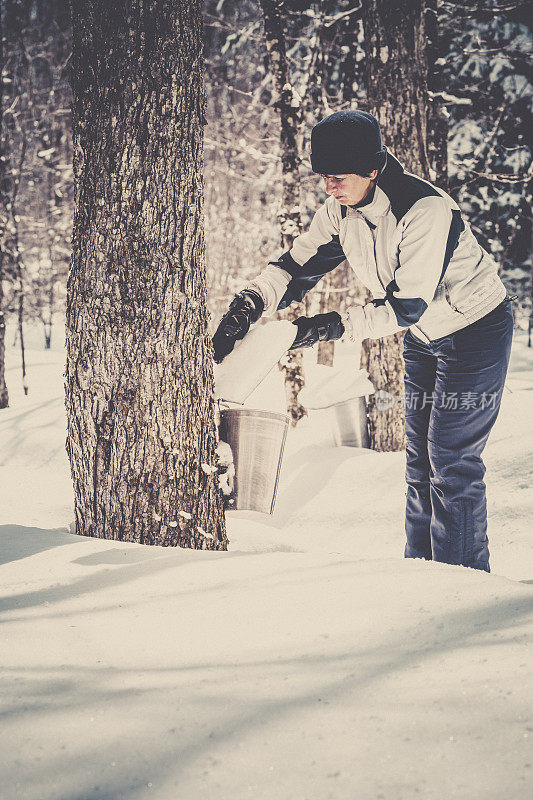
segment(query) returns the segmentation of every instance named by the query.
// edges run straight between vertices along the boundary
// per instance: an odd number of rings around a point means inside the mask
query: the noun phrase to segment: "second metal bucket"
[[[220,439],[228,443],[233,454],[235,473],[234,503],[231,508],[237,510],[249,510],[272,514],[274,509],[284,448],[289,424],[289,417],[284,414],[252,409],[223,409],[220,414]]]
[[[344,446],[364,448],[369,448],[369,441],[365,397],[355,397],[350,399],[321,408],[313,409],[313,416],[318,417],[324,426],[329,428],[333,442],[337,446]]]

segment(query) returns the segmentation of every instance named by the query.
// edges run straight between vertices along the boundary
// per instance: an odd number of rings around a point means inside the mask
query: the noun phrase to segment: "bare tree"
[[[204,108],[201,0],[136,0],[111,6],[104,0],[72,0],[73,44],[72,69],[75,199],[72,266],[68,284],[66,395],[68,426],[67,448],[74,482],[76,527],[79,534],[145,543],[221,550],[227,546],[221,497],[217,482],[215,457],[216,437],[213,394],[212,349],[208,331],[203,226],[203,192],[202,177]]]
[[[439,61],[441,57],[446,54],[441,52],[441,38],[439,34],[439,0],[426,0],[426,6],[424,18],[427,40],[426,52],[427,56],[428,102],[427,113],[427,143],[430,160],[435,174],[431,176],[439,187],[448,192],[448,149],[449,113],[444,102],[444,89],[442,72]]]
[[[363,19],[365,40],[368,110],[376,115],[384,132],[385,142],[409,171],[429,179],[429,162],[427,148],[427,77],[426,40],[424,24],[425,0],[367,0],[363,5]],[[363,345],[363,364],[379,394],[370,398],[368,412],[371,448],[381,451],[396,451],[405,447],[404,403],[402,347],[403,332],[380,339],[365,341]],[[383,391],[391,395],[394,401],[383,400]]]
[[[5,171],[4,137],[0,135],[0,409],[8,406],[9,400],[7,387],[5,379],[5,326],[3,282],[4,272],[4,247],[7,211],[7,191]],[[3,109],[4,103],[3,86],[4,62],[4,47],[3,12],[0,8],[0,131],[3,127]]]
[[[530,214],[529,220],[530,230],[530,248],[531,255],[530,278],[530,306],[528,324],[528,347],[533,347],[533,218]],[[528,194],[529,208],[533,208],[533,181],[529,185]]]
[[[9,0],[2,9],[6,31],[6,35],[3,44],[10,47],[9,67],[1,78],[10,88],[10,107],[6,110],[2,135],[5,149],[3,167],[6,218],[3,226],[2,245],[3,257],[9,262],[11,283],[14,289],[14,301],[17,317],[17,332],[20,345],[22,382],[24,393],[28,395],[24,335],[25,309],[25,265],[20,232],[21,215],[20,200],[20,190],[24,171],[27,165],[28,137],[28,121],[26,111],[16,107],[24,104],[21,100],[24,93],[22,89],[23,73],[27,72],[28,64],[24,44],[23,24],[27,12],[26,3],[21,0]]]
[[[26,157],[27,143],[25,132],[21,131],[20,151],[17,167],[13,172],[12,183],[12,189],[9,203],[12,233],[11,241],[13,262],[15,270],[17,318],[18,334],[21,356],[21,369],[24,394],[28,395],[24,333],[25,311],[25,287],[24,276],[25,270],[20,237],[18,205],[18,198],[20,183]]]

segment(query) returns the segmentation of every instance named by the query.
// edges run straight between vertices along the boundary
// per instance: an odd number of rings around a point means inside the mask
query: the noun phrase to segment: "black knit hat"
[[[376,118],[369,113],[357,110],[347,110],[333,113],[314,126],[311,135],[311,165],[315,173],[331,175],[340,174],[350,174],[367,175],[374,169],[382,170],[386,161],[386,150],[383,146],[379,124]]]

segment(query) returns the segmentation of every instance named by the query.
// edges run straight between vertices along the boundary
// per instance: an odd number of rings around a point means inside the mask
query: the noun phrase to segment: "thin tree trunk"
[[[334,296],[330,292],[333,282],[333,277],[336,271],[322,278],[322,282],[318,313],[324,313],[338,309],[334,306],[334,302],[330,299]],[[320,341],[317,346],[317,364],[332,367],[334,362],[335,341]]]
[[[529,309],[529,321],[527,331],[527,347],[533,347],[533,219],[531,216],[529,220],[530,244],[531,249],[530,253],[531,259],[531,266],[529,292],[529,300],[530,304]],[[533,199],[533,193],[530,188],[533,188],[533,184],[530,184],[529,199],[528,207],[531,208]]]
[[[280,117],[281,127],[280,141],[282,166],[282,197],[279,218],[281,230],[281,243],[284,250],[290,249],[294,239],[301,230],[300,192],[298,167],[299,159],[297,140],[300,115],[300,103],[292,87],[286,53],[285,36],[285,8],[283,0],[261,0],[265,33],[265,37],[271,71],[274,81],[276,104]],[[287,410],[294,426],[307,412],[297,398],[305,383],[303,368],[303,355],[301,351],[290,351],[280,360],[279,367],[285,374],[285,385],[287,400]],[[293,307],[286,312],[286,319],[293,320],[300,315]]]
[[[17,295],[18,303],[17,320],[21,357],[21,374],[24,394],[28,395],[28,389],[26,369],[24,337],[24,266],[20,244],[19,227],[19,216],[17,208],[17,201],[27,150],[27,140],[25,131],[21,126],[21,147],[19,160],[14,178],[10,203],[12,231],[13,257],[16,277],[18,282]]]
[[[54,300],[54,284],[53,267],[50,274],[50,285],[47,293],[48,305],[48,319],[43,319],[44,334],[45,340],[45,349],[51,349],[52,328],[53,324]],[[52,259],[53,255],[52,248],[50,248],[50,261],[53,265]]]
[[[204,245],[202,167],[204,110],[201,0],[140,0],[110,5],[104,0],[72,0],[73,24],[72,70],[75,200],[72,265],[68,284],[66,394],[68,429],[67,445],[75,493],[76,530],[79,534],[144,543],[221,550],[227,547],[222,501],[217,481],[211,340],[208,331]]]
[[[20,264],[17,264],[18,270],[19,287],[18,288],[18,308],[17,319],[21,357],[21,365],[22,383],[25,396],[28,394],[28,388],[26,372],[25,347],[24,338],[24,290],[22,272]]]
[[[44,341],[45,349],[50,351],[51,347],[52,329],[52,324],[51,320],[43,320]]]
[[[318,313],[324,313],[332,311],[336,311],[340,313],[348,307],[347,300],[350,294],[350,288],[353,284],[353,271],[347,262],[344,262],[334,270],[323,278],[321,282],[322,286]],[[334,363],[335,347],[335,341],[319,342],[317,346],[317,363],[323,365],[332,367]]]
[[[434,175],[430,176],[439,187],[446,191],[448,190],[448,126],[449,114],[442,100],[442,92],[444,88],[442,81],[442,70],[436,63],[441,55],[440,50],[438,15],[438,8],[439,0],[426,0],[425,25],[427,36],[427,68],[428,88],[431,94],[428,98],[427,123],[428,139],[428,150]]]
[[[5,235],[7,222],[7,188],[5,170],[5,161],[3,127],[3,88],[4,82],[0,79],[0,409],[8,407],[9,401],[8,391],[5,379],[5,320],[3,308],[4,299],[3,290],[3,282]],[[4,45],[3,14],[0,13],[0,74],[4,74]]]
[[[424,26],[425,0],[367,0],[363,5],[363,20],[365,35],[366,71],[368,110],[376,115],[382,127],[385,143],[409,171],[429,179],[429,162],[427,148],[427,83],[426,40]],[[379,394],[370,398],[368,412],[371,448],[381,451],[396,451],[405,447],[404,397],[402,348],[403,344],[403,332],[395,335],[376,340],[367,339],[363,344],[362,362]]]
[[[8,407],[9,403],[9,398],[7,386],[5,379],[5,320],[3,312],[0,310],[0,409]],[[3,293],[1,287],[0,289],[0,306],[3,301]],[[2,271],[0,266],[0,287],[2,282]]]

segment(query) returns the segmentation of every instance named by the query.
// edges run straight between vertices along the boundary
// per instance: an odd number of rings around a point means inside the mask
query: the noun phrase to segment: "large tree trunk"
[[[279,217],[281,232],[281,245],[284,250],[290,249],[294,239],[301,231],[301,221],[299,175],[298,171],[299,157],[297,138],[300,115],[300,103],[292,88],[285,44],[285,9],[283,0],[261,0],[266,42],[271,72],[273,76],[276,99],[276,105],[280,115],[281,129],[280,141],[282,165],[282,197]],[[287,410],[294,426],[307,412],[299,401],[298,396],[305,383],[303,371],[303,356],[301,351],[289,351],[280,362],[280,368],[285,374],[285,385],[287,400]],[[293,320],[298,316],[298,312],[291,308],[286,312],[286,319]]]
[[[67,445],[75,491],[76,530],[79,534],[144,543],[224,550],[227,542],[215,461],[216,433],[213,402],[212,351],[208,333],[203,228],[202,170],[204,109],[201,0],[134,0],[109,5],[105,0],[72,0],[73,22],[72,72],[75,196],[72,266],[68,282],[66,396],[68,423]]]
[[[426,120],[427,116],[427,77],[426,46],[424,26],[425,0],[367,0],[363,5],[363,20],[365,35],[366,73],[368,109],[377,116],[382,127],[385,143],[409,171],[429,179]],[[366,340],[363,345],[362,362],[379,394],[370,398],[368,411],[371,448],[381,451],[396,451],[405,447],[403,368],[402,353],[403,333],[376,340]]]

